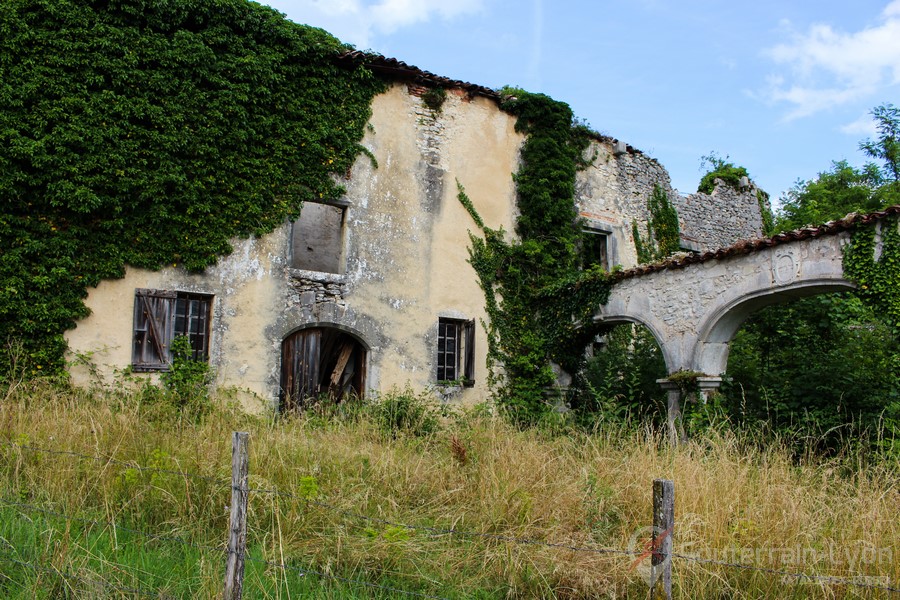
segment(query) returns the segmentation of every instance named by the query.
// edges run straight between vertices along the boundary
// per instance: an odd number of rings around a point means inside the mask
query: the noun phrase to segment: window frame
[[[475,321],[455,318],[439,317],[438,322],[435,364],[435,374],[438,384],[458,383],[465,387],[474,387],[475,353]],[[453,347],[447,348],[448,340],[452,341]],[[448,332],[454,334],[448,337]]]
[[[132,354],[131,369],[136,372],[160,372],[169,370],[172,363],[171,343],[177,336],[187,335],[191,344],[194,360],[208,361],[209,353],[213,303],[214,295],[204,293],[136,288],[134,298]]]
[[[343,276],[346,269],[346,253],[348,210],[352,204],[348,201],[336,200],[325,202],[314,200],[308,200],[303,204],[310,205],[315,205],[337,209],[340,211],[338,238],[336,242],[338,255],[334,261],[335,270],[323,270],[310,268],[309,264],[300,265],[301,259],[297,251],[298,244],[296,238],[299,233],[298,227],[303,227],[303,212],[302,207],[299,215],[290,222],[288,250],[288,264],[290,268],[311,273],[323,273],[332,276]]]
[[[603,240],[603,245],[602,260],[599,265],[608,272],[611,272],[612,262],[612,250],[611,246],[612,240],[612,232],[606,230],[592,224],[588,224],[582,227],[582,231],[586,239],[592,239],[585,236],[597,236]],[[588,257],[584,252],[584,247],[580,250],[582,255],[581,262],[584,270],[598,263],[594,262],[588,262]]]

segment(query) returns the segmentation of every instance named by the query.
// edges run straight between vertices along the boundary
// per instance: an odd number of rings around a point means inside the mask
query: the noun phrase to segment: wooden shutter
[[[136,289],[135,293],[134,314],[133,368],[139,371],[166,369],[170,363],[170,349],[173,333],[173,313],[176,296],[175,292],[147,289]]]
[[[464,369],[463,373],[464,385],[470,386],[474,385],[475,363],[475,320],[470,320],[463,323],[463,337],[465,341]]]

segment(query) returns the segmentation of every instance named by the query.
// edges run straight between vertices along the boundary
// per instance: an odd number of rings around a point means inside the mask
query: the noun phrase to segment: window
[[[340,274],[343,270],[343,231],[345,212],[345,206],[305,202],[301,210],[301,216],[292,224],[291,239],[291,267],[304,270]]]
[[[582,260],[582,268],[588,268],[592,266],[597,265],[608,271],[610,270],[609,252],[609,233],[601,230],[589,228],[584,230],[583,245],[581,250]]]
[[[437,382],[458,381],[468,387],[474,385],[474,336],[475,332],[474,319],[469,321],[456,319],[440,318],[438,325]]]
[[[148,289],[137,289],[135,293],[134,314],[133,368],[137,371],[167,370],[172,361],[171,346],[172,340],[178,336],[187,336],[193,350],[193,359],[205,361],[208,359],[212,295]]]

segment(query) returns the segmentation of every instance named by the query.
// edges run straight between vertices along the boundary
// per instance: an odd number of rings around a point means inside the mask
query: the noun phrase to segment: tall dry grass
[[[574,549],[642,550],[651,516],[651,487],[653,478],[674,479],[676,491],[675,553],[785,571],[900,587],[899,464],[855,454],[822,460],[798,460],[778,442],[759,442],[729,431],[712,431],[675,451],[651,431],[614,428],[591,433],[516,429],[499,419],[475,413],[444,415],[435,430],[421,435],[387,429],[366,410],[351,411],[342,417],[299,416],[277,419],[249,416],[221,404],[199,422],[152,402],[154,396],[127,390],[83,392],[38,385],[21,385],[0,396],[0,468],[4,501],[45,507],[62,513],[180,538],[196,545],[223,547],[226,534],[231,431],[250,431],[251,488],[248,535],[252,558],[444,597],[461,598],[597,598],[646,597],[645,573],[649,559]],[[889,592],[675,558],[675,594],[681,598],[881,598]],[[283,570],[259,562],[248,583],[248,597],[319,597],[340,580],[317,579],[316,588],[293,587]],[[160,588],[174,596],[213,597],[220,593],[222,572],[216,555],[206,553],[188,589],[166,581]],[[74,541],[62,552],[32,554],[92,575]],[[113,459],[117,462],[35,452],[24,445]],[[357,597],[404,597],[355,587]],[[145,548],[151,554],[166,543],[158,539]],[[448,528],[465,534],[441,534]]]

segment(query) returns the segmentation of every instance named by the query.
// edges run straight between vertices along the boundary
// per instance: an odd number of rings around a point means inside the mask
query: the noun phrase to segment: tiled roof
[[[865,214],[851,213],[840,219],[829,222],[817,227],[806,227],[768,237],[739,241],[730,246],[713,251],[670,258],[658,263],[639,266],[613,274],[616,280],[626,279],[668,269],[676,269],[712,260],[747,254],[767,248],[797,241],[829,235],[834,235],[852,229],[858,225],[869,224],[892,215],[900,215],[900,205],[895,205],[880,211]]]
[[[390,78],[433,86],[462,89],[471,95],[478,95],[494,99],[499,102],[502,98],[498,92],[492,89],[474,84],[448,78],[423,70],[396,59],[360,51],[347,51],[339,55],[338,61],[354,64],[364,64],[373,72],[389,76]]]
[[[341,53],[337,58],[338,62],[354,65],[363,64],[372,71],[395,80],[434,87],[461,89],[471,96],[480,96],[489,98],[499,103],[504,99],[500,93],[493,89],[459,80],[455,80],[426,71],[397,59],[360,51],[354,50]],[[615,143],[620,141],[610,136],[594,133],[594,137],[600,141]],[[633,154],[644,154],[639,150],[626,143],[626,151]]]

